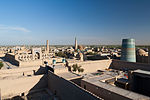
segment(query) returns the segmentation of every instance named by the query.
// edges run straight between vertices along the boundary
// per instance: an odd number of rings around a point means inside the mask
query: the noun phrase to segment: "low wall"
[[[62,59],[64,58],[49,58],[51,59],[47,58],[43,60],[44,61],[42,62],[47,61],[49,65],[50,64],[53,64],[53,60],[56,60],[56,64],[62,62]],[[44,64],[45,63],[43,63],[43,64]]]
[[[39,81],[42,77],[42,75],[37,75],[39,76],[25,77],[17,78],[13,79],[15,78],[10,79],[0,80],[1,92],[2,99],[15,96],[18,95],[20,95],[22,93],[27,92],[32,88],[36,86],[36,88],[39,87],[40,85],[42,86],[43,84],[38,85],[40,84],[37,85],[39,86],[35,85],[40,82]]]
[[[140,63],[129,62],[118,60],[112,60],[112,62],[110,66],[110,68],[120,70],[126,69],[127,70],[136,70],[137,69],[146,70],[150,71],[150,64]]]
[[[101,99],[88,92],[82,89],[73,83],[62,78],[50,72],[48,74],[48,87],[52,92],[52,93],[56,94],[59,98],[61,100],[99,100]]]
[[[36,60],[26,61],[19,61],[19,67],[34,66],[38,66],[42,65],[42,60],[38,59],[40,60]]]
[[[84,70],[83,74],[88,73],[96,72],[98,70],[103,70],[109,68],[110,64],[111,64],[112,60],[98,60],[94,61],[90,61],[78,62],[69,63],[69,66],[73,66],[71,65],[76,64],[81,65],[81,66]]]
[[[54,73],[56,74],[68,72],[68,68],[66,67],[62,68],[60,68],[54,69]]]
[[[25,93],[25,94],[31,91],[36,89],[47,88],[47,76],[39,75],[40,74],[36,75],[33,75],[33,70],[37,71],[36,72],[40,70],[41,73],[41,67],[21,67],[19,68],[10,69],[8,70],[9,69],[0,70],[0,83],[1,95],[3,99],[5,98],[12,97],[18,95],[22,94],[20,93]],[[24,72],[24,76],[23,74]]]

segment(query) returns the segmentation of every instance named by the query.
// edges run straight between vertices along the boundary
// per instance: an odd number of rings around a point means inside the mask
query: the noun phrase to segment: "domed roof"
[[[84,49],[82,45],[78,45],[78,49],[81,50],[83,50]]]
[[[138,55],[143,56],[147,55],[147,51],[146,53],[143,49],[139,49],[137,52]]]

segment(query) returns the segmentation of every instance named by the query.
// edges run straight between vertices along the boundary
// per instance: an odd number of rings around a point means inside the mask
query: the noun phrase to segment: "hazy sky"
[[[50,44],[74,44],[74,37],[76,36],[79,44],[120,44],[122,38],[136,38],[136,44],[150,44],[150,0],[0,0],[0,45],[31,44],[45,44],[45,40],[49,40]]]

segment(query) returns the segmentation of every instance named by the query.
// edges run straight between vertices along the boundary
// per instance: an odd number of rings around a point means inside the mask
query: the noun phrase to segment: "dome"
[[[78,49],[82,51],[84,49],[82,45],[78,45]]]
[[[148,55],[147,54],[147,52],[142,49],[140,49],[137,51],[137,55],[144,56]]]

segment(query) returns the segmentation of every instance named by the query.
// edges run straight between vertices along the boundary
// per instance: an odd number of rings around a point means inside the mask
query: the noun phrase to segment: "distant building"
[[[148,52],[146,52],[146,51],[142,49],[138,49],[136,53],[136,62],[144,63],[148,63]]]
[[[81,45],[78,45],[78,49],[81,51],[85,50],[83,49],[85,48]]]
[[[51,58],[56,54],[51,52],[49,52],[49,44],[47,39],[46,44],[46,48],[47,49],[43,50],[39,47],[34,47],[30,49],[25,48],[23,47],[24,48],[18,47],[14,47],[16,48],[11,50],[13,51],[10,53],[6,53],[5,58],[6,60],[15,65],[20,66],[29,66],[42,65],[44,60],[49,60],[50,63],[50,58]],[[52,63],[52,58],[51,61]]]

